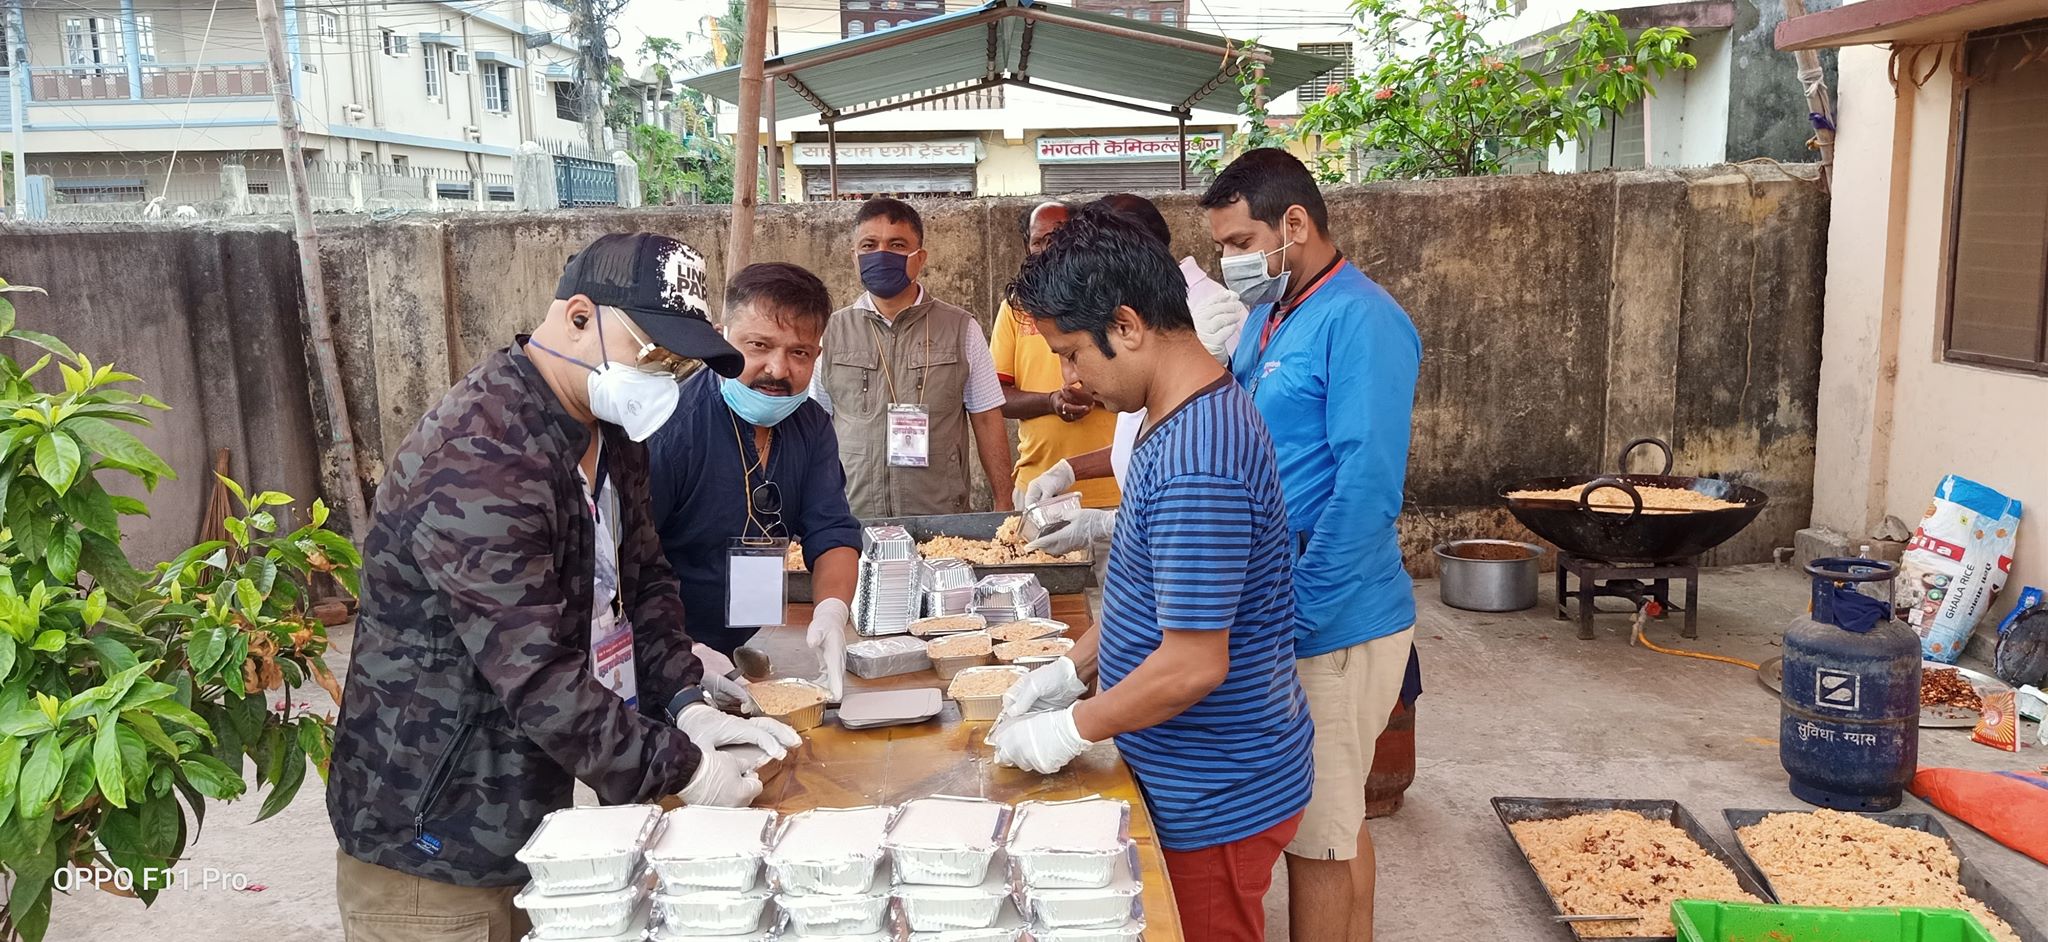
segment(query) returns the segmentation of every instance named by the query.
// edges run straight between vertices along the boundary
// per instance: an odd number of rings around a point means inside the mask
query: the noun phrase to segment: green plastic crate
[[[1678,942],[1995,942],[1992,936],[1967,912],[1951,909],[1894,908],[1844,909],[1752,904],[1680,899],[1671,905]]]

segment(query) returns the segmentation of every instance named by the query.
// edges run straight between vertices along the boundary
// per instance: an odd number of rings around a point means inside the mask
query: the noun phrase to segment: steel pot
[[[1438,544],[1434,551],[1439,564],[1440,597],[1444,604],[1462,610],[1486,612],[1508,612],[1528,609],[1536,604],[1540,564],[1545,551],[1542,546],[1518,541],[1491,539],[1471,539]]]

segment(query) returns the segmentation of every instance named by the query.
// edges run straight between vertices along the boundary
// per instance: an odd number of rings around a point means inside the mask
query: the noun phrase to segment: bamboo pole
[[[1817,51],[1807,49],[1794,52],[1799,77],[1809,110],[1810,119],[1814,129],[1814,143],[1820,154],[1821,183],[1824,191],[1831,192],[1832,169],[1834,161],[1834,112]],[[1783,6],[1787,20],[1806,15],[1804,0],[1783,0]]]
[[[735,163],[733,203],[725,272],[728,278],[748,264],[751,254],[758,194],[761,156],[760,145],[760,126],[768,3],[746,3],[736,137],[734,149]]]

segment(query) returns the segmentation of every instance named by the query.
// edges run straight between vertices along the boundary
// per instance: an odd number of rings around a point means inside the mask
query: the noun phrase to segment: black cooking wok
[[[1617,463],[1625,469],[1628,455],[1640,445],[1655,444],[1665,453],[1662,474],[1577,475],[1542,477],[1500,489],[1513,515],[1528,529],[1573,555],[1617,562],[1647,563],[1676,561],[1701,554],[1735,536],[1757,517],[1769,500],[1766,494],[1754,488],[1712,478],[1669,475],[1673,456],[1669,445],[1657,438],[1642,438],[1625,445]],[[1645,513],[1638,488],[1650,486],[1691,490],[1742,506],[1706,511]],[[1594,510],[1588,500],[1596,491],[1615,489],[1628,496],[1632,505],[1627,512]],[[1564,489],[1588,485],[1577,501],[1507,498],[1514,491]]]

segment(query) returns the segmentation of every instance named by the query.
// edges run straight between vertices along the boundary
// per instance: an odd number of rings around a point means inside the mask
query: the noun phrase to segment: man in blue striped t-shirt
[[[1135,224],[1106,210],[1089,207],[1054,236],[1011,285],[1012,307],[1031,317],[1048,344],[1108,409],[1149,411],[1130,462],[1105,580],[1101,625],[1078,642],[1071,655],[1033,672],[1009,693],[995,739],[997,762],[1045,773],[1057,771],[1094,744],[1112,738],[1136,775],[1158,829],[1182,922],[1192,940],[1258,940],[1264,937],[1263,899],[1272,868],[1297,828],[1312,787],[1312,724],[1295,668],[1290,539],[1273,446],[1253,402],[1204,347],[1189,315],[1184,282],[1167,250]],[[1090,674],[1099,678],[1100,694],[1081,700]]]

